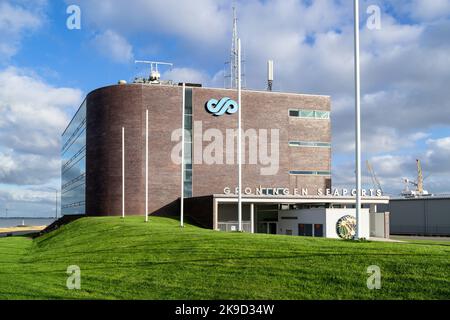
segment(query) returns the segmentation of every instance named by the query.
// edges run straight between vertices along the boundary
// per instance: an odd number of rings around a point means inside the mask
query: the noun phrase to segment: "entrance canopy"
[[[344,207],[357,205],[355,197],[343,197],[321,196],[294,196],[290,195],[272,196],[266,195],[262,196],[256,195],[246,195],[242,197],[242,203],[250,206],[251,221],[253,221],[254,209],[255,205],[259,205],[263,204],[272,205],[278,204],[279,205],[331,205],[339,205]],[[217,231],[219,223],[219,206],[222,204],[238,204],[238,196],[230,194],[231,195],[216,194],[212,196],[213,200],[213,229]],[[362,197],[362,205],[369,206],[376,211],[376,205],[389,204],[390,197]]]

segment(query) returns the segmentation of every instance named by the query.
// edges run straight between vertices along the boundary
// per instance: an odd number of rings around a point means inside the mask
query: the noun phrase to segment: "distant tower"
[[[230,60],[225,63],[226,66],[229,65],[229,75],[227,70],[224,72],[225,86],[233,89],[237,89],[238,85],[238,80],[239,76],[238,71],[238,65],[239,61],[238,56],[238,23],[237,13],[235,1],[233,1],[233,24],[232,39],[230,55]],[[241,75],[242,87],[246,88],[245,69],[245,60],[246,59],[242,58],[241,63]],[[245,56],[245,53],[243,51],[242,56]],[[229,82],[227,85],[228,79],[229,77]]]

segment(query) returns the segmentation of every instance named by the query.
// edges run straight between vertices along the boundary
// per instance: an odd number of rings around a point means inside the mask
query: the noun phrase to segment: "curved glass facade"
[[[85,201],[86,179],[86,101],[84,101],[76,114],[62,136],[62,146],[61,153],[62,165],[61,174],[62,178],[61,191],[61,214],[66,215],[85,214]]]

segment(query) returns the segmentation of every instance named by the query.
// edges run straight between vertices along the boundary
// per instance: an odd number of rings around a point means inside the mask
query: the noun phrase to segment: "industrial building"
[[[382,206],[386,211],[390,212],[390,229],[392,235],[407,235],[430,236],[450,236],[450,196],[425,196],[427,197],[405,198],[392,198],[388,206]]]
[[[237,140],[237,114],[232,109],[236,107],[236,90],[207,88],[196,85],[183,85],[159,82],[126,84],[122,83],[90,92],[63,134],[62,149],[62,215],[114,216],[127,215],[157,215],[180,215],[180,199],[183,193],[185,215],[198,224],[211,229],[235,231],[238,222],[236,189],[238,185]],[[243,228],[249,232],[336,237],[336,221],[344,217],[355,215],[355,190],[332,190],[331,177],[331,100],[329,96],[310,95],[262,91],[243,90],[241,103],[243,130]],[[375,206],[388,203],[388,199],[374,189],[363,193],[363,204],[375,215]],[[371,231],[369,210],[362,212],[363,237],[368,237],[376,231]],[[231,109],[221,114],[210,108],[226,102]],[[381,213],[384,237],[388,221]],[[179,158],[181,146],[185,150],[183,162]],[[183,126],[185,134],[184,144],[181,137]]]

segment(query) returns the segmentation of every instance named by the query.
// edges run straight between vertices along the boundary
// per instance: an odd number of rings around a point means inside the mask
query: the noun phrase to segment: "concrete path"
[[[10,235],[15,236],[25,235],[30,234],[44,230],[47,226],[35,226],[31,227],[20,227],[4,228],[0,228],[0,237],[5,237]]]
[[[396,240],[411,241],[424,240],[429,241],[446,242],[450,242],[450,237],[434,237],[416,236],[392,236],[392,238]]]
[[[375,238],[373,237],[368,240],[370,241],[376,242],[380,242],[397,243],[404,243],[404,241],[402,241],[394,239],[379,238]]]

